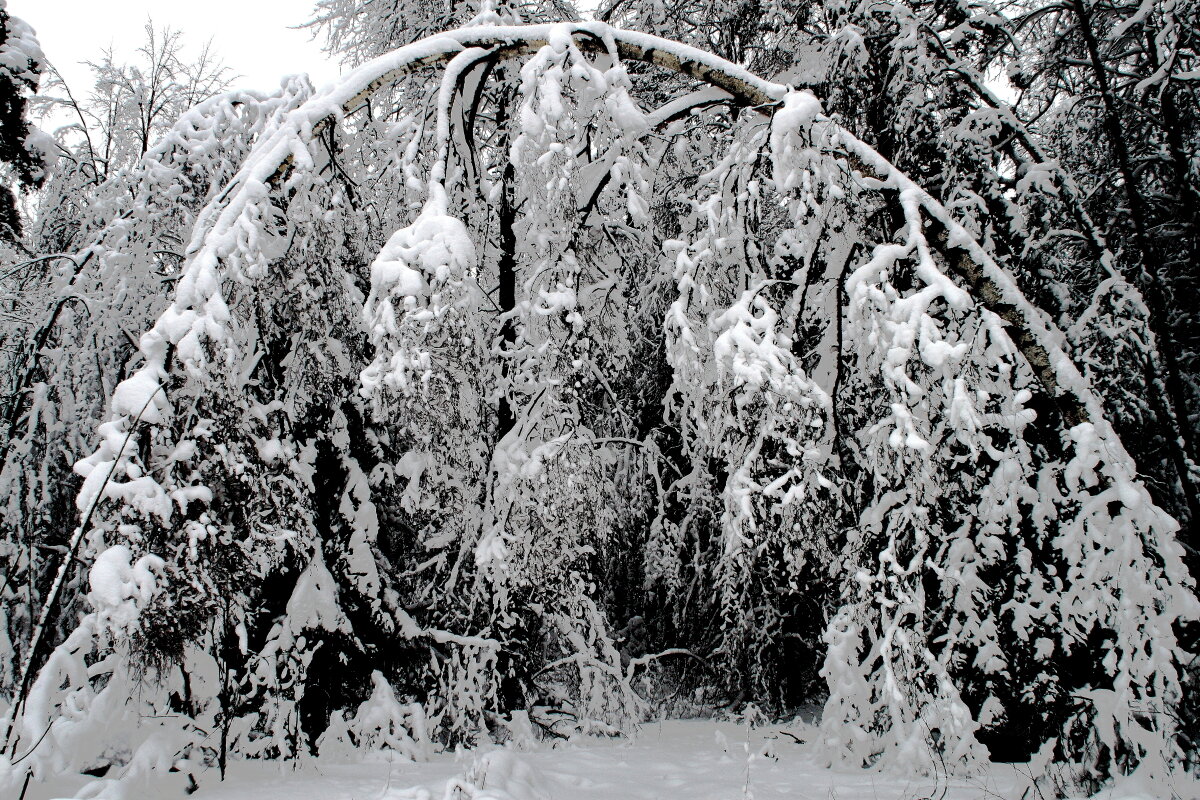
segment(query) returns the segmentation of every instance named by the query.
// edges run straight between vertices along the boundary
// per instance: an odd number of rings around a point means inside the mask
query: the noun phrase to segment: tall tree
[[[30,243],[37,252],[63,252],[78,248],[83,240],[109,221],[112,210],[100,203],[103,193],[96,190],[123,171],[133,169],[151,146],[167,134],[184,113],[196,104],[228,88],[232,74],[206,42],[194,55],[185,49],[182,32],[167,27],[157,28],[149,20],[144,27],[144,39],[132,61],[122,62],[110,48],[96,62],[89,62],[93,84],[85,94],[68,86],[51,66],[50,79],[38,99],[39,110],[44,116],[69,120],[54,132],[60,155],[58,169],[43,191]]]

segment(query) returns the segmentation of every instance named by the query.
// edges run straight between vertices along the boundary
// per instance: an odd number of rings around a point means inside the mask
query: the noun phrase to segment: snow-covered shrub
[[[419,703],[400,704],[392,688],[380,672],[376,671],[371,674],[372,688],[371,694],[348,719],[342,712],[335,712],[328,727],[317,744],[320,755],[342,758],[368,758],[380,754],[386,757],[400,756],[415,761],[425,760],[429,757],[432,744],[429,738],[424,710]]]

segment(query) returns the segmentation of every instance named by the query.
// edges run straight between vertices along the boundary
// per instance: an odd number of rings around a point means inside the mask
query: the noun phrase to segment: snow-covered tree
[[[484,24],[516,24],[567,21],[576,18],[575,5],[567,0],[450,0],[398,0],[389,4],[368,0],[315,0],[312,19],[305,25],[325,37],[327,50],[348,65],[355,66],[399,47],[473,21]]]
[[[138,327],[146,325],[158,311],[180,265],[180,230],[189,227],[208,193],[220,188],[244,148],[273,112],[270,99],[242,92],[185,114],[201,93],[183,99],[176,39],[171,36],[170,47],[158,53],[168,63],[157,83],[172,102],[155,112],[153,136],[158,139],[141,160],[112,165],[112,175],[105,181],[88,154],[93,131],[72,124],[53,147],[59,163],[41,192],[24,251],[5,260],[6,315],[0,334],[3,358],[3,442],[0,446],[0,470],[4,476],[0,521],[0,548],[3,552],[4,640],[9,645],[0,681],[4,694],[16,693],[25,666],[24,679],[61,637],[58,626],[73,627],[81,576],[72,569],[64,577],[66,584],[53,589],[57,569],[76,560],[71,534],[81,513],[74,503],[79,486],[71,467],[84,454],[113,387],[122,379]],[[113,129],[113,138],[128,142],[136,132]],[[27,662],[35,638],[42,648]],[[48,602],[49,617],[38,620]]]
[[[1021,49],[1007,64],[1010,79],[1021,91],[1017,105],[1024,117],[1039,120],[1037,126],[1048,150],[1079,179],[1088,211],[1103,231],[1115,256],[1111,270],[1121,281],[1106,281],[1089,300],[1088,339],[1095,357],[1084,359],[1099,385],[1112,385],[1111,408],[1135,445],[1139,461],[1153,478],[1165,505],[1183,523],[1182,540],[1190,546],[1195,565],[1194,529],[1200,516],[1197,464],[1198,451],[1195,318],[1188,298],[1196,284],[1200,220],[1195,216],[1200,179],[1192,153],[1200,140],[1200,122],[1194,76],[1197,66],[1197,5],[1191,2],[1101,4],[1080,0],[1062,6],[1032,2],[1017,19]],[[1134,311],[1138,326],[1111,314],[1111,307],[1127,305],[1127,287],[1136,287],[1145,302]],[[1113,356],[1139,344],[1127,342],[1131,334],[1148,350],[1137,370]],[[1104,332],[1125,327],[1125,336]]]
[[[0,182],[0,244],[20,240],[22,225],[11,183],[25,190],[39,186],[47,176],[53,149],[47,135],[28,121],[27,107],[29,95],[37,90],[45,64],[44,55],[33,31],[24,21],[9,14],[5,2],[0,2]]]
[[[300,80],[274,96],[240,92],[211,99],[185,115],[137,166],[119,173],[96,190],[96,206],[108,209],[109,221],[79,254],[46,258],[48,286],[26,303],[31,317],[5,332],[15,344],[6,363],[5,424],[2,458],[4,501],[2,520],[5,583],[4,596],[6,654],[2,691],[9,702],[29,694],[37,669],[76,624],[87,576],[76,565],[96,552],[101,534],[90,528],[96,496],[78,503],[79,482],[71,473],[77,459],[86,453],[97,425],[104,420],[111,392],[126,374],[134,329],[149,324],[178,277],[177,239],[179,228],[193,225],[201,205],[227,181],[236,160],[272,120],[307,97],[312,88]],[[95,474],[104,485],[108,479],[108,464]]]
[[[158,765],[248,757],[296,758],[349,745],[417,758],[438,744],[511,737],[528,711],[551,706],[587,732],[627,730],[659,701],[650,668],[717,704],[754,700],[781,711],[825,683],[819,752],[856,765],[970,769],[991,755],[1036,755],[1078,783],[1136,772],[1163,787],[1183,759],[1173,715],[1180,702],[1178,626],[1200,612],[1176,540],[1177,523],[1155,504],[1054,322],[1072,309],[1056,290],[1063,263],[1112,264],[1069,180],[1041,151],[1011,109],[989,95],[968,43],[990,41],[990,22],[934,6],[827,10],[835,36],[776,35],[825,71],[831,115],[813,92],[768,80],[703,48],[594,23],[505,26],[494,8],[473,9],[467,26],[382,53],[319,94],[299,83],[275,98],[219,97],[193,111],[147,166],[140,201],[110,225],[120,242],[152,241],[155,209],[200,162],[197,204],[166,204],[194,224],[170,296],[111,388],[93,453],[77,464],[83,522],[65,547],[92,560],[89,614],[51,651],[37,680],[27,665],[14,687],[8,752],[35,751],[6,781],[80,766],[58,761],[63,738],[107,718],[132,722],[87,757],[119,765],[111,781],[140,781]],[[1019,242],[1033,220],[1074,220],[1082,254]],[[701,32],[692,42],[732,41],[726,55],[784,74],[749,35],[711,40]],[[189,137],[231,137],[219,165]],[[673,76],[647,95],[637,62]],[[118,709],[108,687],[145,686]],[[47,598],[57,604],[69,569],[64,560]],[[32,651],[51,640],[43,617],[33,628]],[[807,675],[788,676],[788,658],[802,658]]]
[[[81,249],[86,238],[108,222],[112,209],[94,206],[98,188],[123,170],[131,169],[172,127],[191,107],[228,88],[231,71],[206,43],[195,54],[186,52],[181,31],[146,23],[144,38],[131,61],[121,60],[111,48],[104,51],[98,61],[88,62],[93,84],[84,91],[79,87],[69,87],[52,66],[48,71],[50,77],[36,101],[41,115],[58,121],[67,120],[54,131],[58,166],[40,198],[38,213],[31,234],[31,245],[36,252],[63,252]]]

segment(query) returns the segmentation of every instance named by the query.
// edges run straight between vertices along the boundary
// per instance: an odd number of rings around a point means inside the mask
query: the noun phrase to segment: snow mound
[[[158,556],[146,555],[133,562],[131,550],[123,545],[115,545],[100,553],[89,571],[89,601],[99,616],[109,621],[114,629],[127,628],[136,621],[140,607],[145,605],[154,595],[156,584],[156,571],[163,569],[165,563]]]
[[[413,390],[411,377],[425,375],[430,368],[429,355],[406,339],[405,318],[420,322],[438,317],[443,311],[439,290],[472,268],[477,260],[474,245],[466,225],[448,213],[448,200],[442,186],[432,183],[428,202],[412,224],[395,231],[371,265],[371,292],[364,306],[364,318],[378,355],[361,375],[363,395],[372,396],[384,385],[406,393]]]
[[[16,80],[36,86],[45,63],[45,57],[32,27],[18,17],[9,17],[8,36],[0,46],[0,68],[11,74]],[[5,10],[6,2],[0,0],[0,11]]]

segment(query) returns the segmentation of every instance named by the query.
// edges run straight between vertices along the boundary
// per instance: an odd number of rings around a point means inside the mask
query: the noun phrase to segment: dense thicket
[[[655,39],[599,26],[512,28],[509,23],[570,20],[569,6],[335,2],[319,2],[313,24],[357,71],[324,96],[297,80],[270,96],[234,91],[199,102],[151,146],[152,120],[103,150],[76,136],[26,239],[37,253],[71,252],[21,296],[26,318],[7,326],[3,533],[6,734],[4,782],[112,764],[110,791],[182,766],[387,748],[419,759],[434,746],[510,737],[530,714],[545,736],[628,731],[646,717],[758,706],[780,716],[823,703],[817,749],[831,760],[929,770],[1033,758],[1035,777],[1070,789],[1136,770],[1163,786],[1189,759],[1185,625],[1198,611],[1184,559],[1195,517],[1195,326],[1183,297],[1195,268],[1195,15],[1186,3],[997,9],[981,4],[611,3],[598,17]],[[217,88],[220,70],[193,69],[195,93]],[[454,37],[395,48],[459,24]],[[1002,71],[1017,94],[1009,103],[996,86]]]

